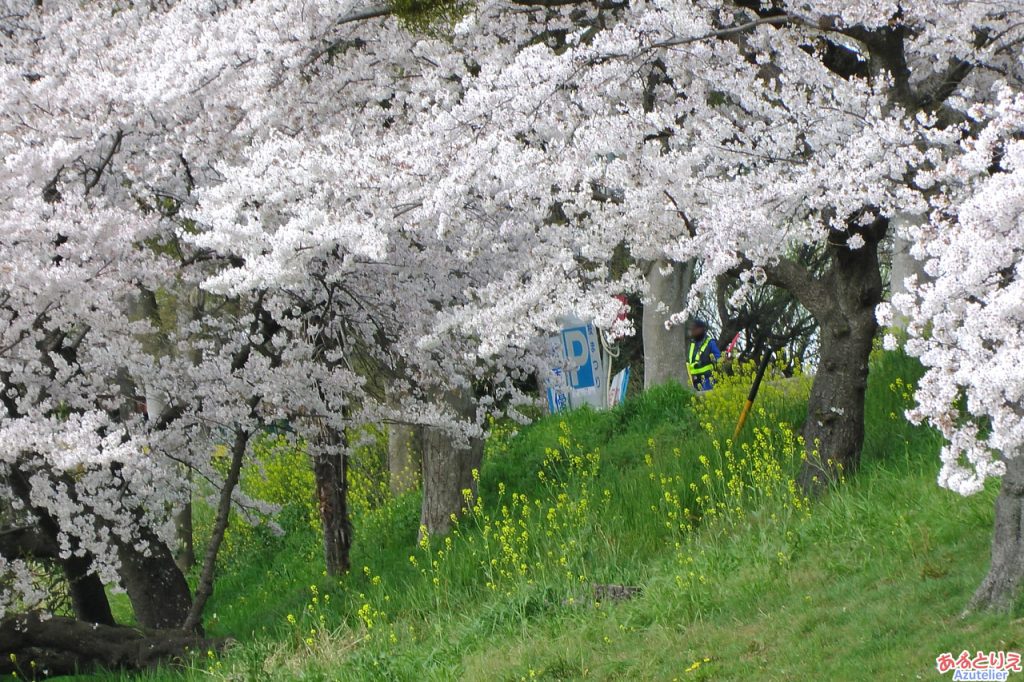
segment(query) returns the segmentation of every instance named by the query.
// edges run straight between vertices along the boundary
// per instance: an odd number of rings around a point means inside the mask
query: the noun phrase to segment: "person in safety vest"
[[[690,340],[688,348],[687,361],[688,372],[694,388],[699,391],[710,390],[713,386],[712,371],[721,355],[720,351],[715,341],[707,332],[707,326],[704,320],[693,320],[690,326]]]

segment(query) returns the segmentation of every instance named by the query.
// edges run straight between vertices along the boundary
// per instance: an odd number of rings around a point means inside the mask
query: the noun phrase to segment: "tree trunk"
[[[877,328],[875,309],[882,297],[882,283],[878,260],[877,240],[856,249],[837,248],[830,271],[820,282],[827,305],[812,310],[820,326],[820,349],[818,366],[809,397],[807,419],[803,432],[807,454],[798,482],[805,491],[816,492],[845,475],[852,474],[857,468],[864,439],[864,408],[870,351]]]
[[[63,570],[66,577],[74,611],[77,618],[93,623],[111,625],[115,623],[106,594],[103,583],[95,573],[90,572],[90,567],[92,555],[88,553],[81,557],[73,555],[60,561]]]
[[[176,629],[182,627],[193,603],[189,587],[182,572],[179,568],[170,549],[147,529],[141,529],[140,536],[148,544],[145,553],[130,545],[119,545],[118,552],[121,565],[119,574],[133,606],[136,621],[141,627],[155,629]]]
[[[103,625],[61,617],[47,617],[35,613],[12,616],[0,621],[0,675],[13,680],[13,672],[20,679],[42,679],[52,676],[77,674],[97,669],[138,669],[155,665],[164,660],[187,657],[192,653],[223,649],[226,640],[212,640],[182,631],[147,631],[141,629]]]
[[[909,252],[913,242],[903,236],[907,227],[914,224],[918,224],[923,221],[924,217],[907,214],[898,214],[893,220],[893,235],[890,275],[890,291],[892,296],[907,292],[907,288],[904,282],[908,277],[915,276],[920,284],[931,280],[924,269],[925,263],[914,258]],[[909,321],[907,317],[897,312],[893,321],[893,327],[898,330],[905,331]]]
[[[195,556],[192,511],[192,503],[190,501],[185,503],[175,515],[174,520],[177,539],[177,545],[174,557],[176,565],[182,573],[186,573],[195,566]],[[191,470],[186,475],[191,479]]]
[[[1024,452],[1018,452],[1016,457],[1006,461],[1006,472],[1003,476],[1000,491],[995,503],[995,518],[989,572],[971,599],[968,610],[981,610],[1010,611],[1015,605],[1024,576]]]
[[[220,494],[214,525],[209,543],[205,552],[203,565],[194,600],[182,627],[184,630],[200,632],[203,611],[208,600],[214,590],[214,581],[217,557],[229,523],[233,492],[238,484],[243,458],[248,446],[250,434],[243,430],[236,430],[232,446],[229,470]],[[249,402],[250,410],[254,410],[258,400],[252,397]]]
[[[843,320],[821,327],[819,364],[808,401],[808,411],[803,433],[808,455],[800,474],[800,484],[805,491],[815,491],[847,474],[851,474],[857,468],[864,439],[864,404],[867,382],[868,360],[875,328],[874,318],[873,314],[864,316],[859,320]]]
[[[314,459],[314,470],[320,516],[323,529],[323,544],[325,564],[327,573],[332,576],[340,576],[349,570],[353,531],[347,504],[347,459],[344,435],[339,433],[334,429],[329,429],[323,436],[324,441]]]
[[[421,465],[421,459],[417,442],[417,429],[411,425],[393,423],[388,426],[388,464],[390,476],[390,488],[392,495],[397,496],[413,490],[418,486],[418,475]]]
[[[191,501],[189,498],[175,514],[174,519],[177,541],[177,546],[173,548],[175,562],[181,572],[186,574],[195,564],[195,559]],[[147,418],[150,422],[157,422],[167,407],[166,401],[161,394],[151,388],[147,388],[145,395]],[[183,467],[182,475],[188,479],[190,491],[192,474],[191,469]]]
[[[90,572],[91,553],[83,557],[72,556],[60,561],[63,570],[68,583],[69,592],[76,617],[84,621],[100,624],[111,625],[115,623],[106,594],[103,583],[95,573]]]
[[[693,278],[695,261],[691,260],[684,263],[664,261],[659,259],[651,264],[647,272],[648,294],[643,306],[642,332],[644,351],[644,389],[670,381],[676,381],[685,385],[690,385],[686,379],[686,363],[687,341],[686,330],[683,325],[677,325],[670,329],[665,329],[665,321],[672,315],[685,307]],[[672,269],[668,274],[662,274],[661,270],[671,265]]]
[[[462,491],[469,489],[475,497],[477,485],[472,473],[474,469],[479,470],[482,461],[484,444],[482,438],[470,438],[466,445],[456,445],[447,430],[424,426],[421,433],[423,494],[421,510],[421,529],[425,527],[429,535],[445,535],[451,530],[453,516],[459,517],[468,504]],[[452,392],[445,394],[445,402],[454,409],[457,415],[468,420],[475,420],[475,399],[469,391]]]

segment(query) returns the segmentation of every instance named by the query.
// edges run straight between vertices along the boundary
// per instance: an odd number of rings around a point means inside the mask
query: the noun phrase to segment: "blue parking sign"
[[[566,328],[561,331],[563,350],[569,372],[569,385],[575,389],[596,387],[596,380],[591,360],[591,343],[589,325]]]

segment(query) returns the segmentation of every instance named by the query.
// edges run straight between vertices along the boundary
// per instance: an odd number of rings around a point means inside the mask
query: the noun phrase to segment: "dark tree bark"
[[[443,535],[451,530],[453,516],[458,517],[467,505],[463,490],[469,489],[476,495],[477,485],[472,475],[474,469],[478,470],[482,461],[484,444],[481,438],[471,438],[466,445],[457,445],[447,430],[423,426],[421,436],[422,458],[423,494],[421,510],[421,527],[425,527],[429,535]],[[475,400],[471,393],[462,391],[445,393],[444,400],[461,418],[475,419]]]
[[[139,551],[136,547],[122,544],[117,547],[121,565],[120,572],[121,581],[131,601],[137,623],[144,628],[161,629],[175,629],[183,626],[193,603],[189,587],[169,548],[147,529],[140,529],[140,538],[148,544],[145,552]]]
[[[819,361],[808,402],[808,413],[803,432],[807,456],[797,480],[804,491],[815,494],[844,474],[851,474],[858,468],[864,437],[864,401],[867,383],[869,357],[877,327],[875,308],[882,299],[883,288],[878,257],[879,244],[888,229],[888,220],[879,218],[857,231],[866,243],[859,248],[848,248],[845,243],[846,236],[835,235],[836,241],[830,243],[830,261],[828,269],[821,277],[815,277],[805,268],[792,261],[783,261],[767,270],[770,282],[788,289],[814,317],[820,328],[820,346]]]
[[[803,432],[808,456],[800,472],[799,483],[804,490],[813,491],[838,480],[842,475],[854,472],[859,464],[864,438],[864,405],[867,383],[869,355],[877,326],[872,305],[848,317],[844,316],[821,325],[819,363],[808,401],[808,413]]]
[[[0,621],[0,676],[11,678],[12,672],[28,679],[41,679],[52,676],[82,673],[101,667],[109,669],[141,669],[169,659],[187,656],[191,653],[223,648],[226,640],[212,640],[184,631],[157,631],[97,624],[63,617],[44,617],[34,613],[16,615]]]
[[[323,549],[327,573],[332,576],[340,576],[349,570],[353,531],[347,503],[347,462],[345,436],[334,429],[328,429],[322,436],[323,442],[314,458],[314,471],[319,511],[323,530]]]
[[[138,625],[149,628],[177,628],[182,625],[192,602],[187,582],[175,563],[170,551],[148,528],[140,528],[140,539],[146,543],[146,549],[141,551],[131,544],[117,543],[121,579],[131,601]],[[29,481],[23,472],[17,472],[11,477],[12,489],[29,507],[37,519],[36,549],[46,550],[47,556],[34,555],[41,559],[52,558],[61,566],[68,582],[73,608],[78,620],[114,626],[114,620],[103,584],[91,569],[94,558],[89,552],[81,553],[76,538],[70,535],[71,553],[63,558],[58,551],[59,526],[46,510],[31,505]],[[74,489],[74,480],[63,481],[70,491]]]
[[[232,497],[238,482],[244,455],[248,446],[250,434],[243,430],[237,429],[231,449],[231,460],[228,473],[220,494],[215,521],[210,540],[205,552],[203,566],[195,596],[182,628],[188,631],[201,631],[202,615],[206,604],[213,591],[217,557],[229,523]],[[256,407],[257,399],[250,399],[250,411]]]
[[[59,559],[59,548],[52,538],[44,534],[36,524],[30,526],[12,527],[0,529],[0,555],[9,559],[28,558],[44,561],[55,561]]]
[[[800,477],[800,482],[804,489],[815,489],[847,472],[851,473],[857,468],[864,439],[864,412],[869,357],[877,327],[875,309],[882,299],[883,288],[878,259],[878,245],[876,241],[857,249],[838,249],[828,281],[832,302],[830,313],[819,318],[821,347],[818,368],[808,401],[808,415],[804,433],[809,455]]]
[[[1014,607],[1024,580],[1024,452],[1006,461],[1006,472],[1002,479],[1000,492],[995,503],[995,518],[989,571],[969,603],[968,610],[980,610],[1009,611]]]

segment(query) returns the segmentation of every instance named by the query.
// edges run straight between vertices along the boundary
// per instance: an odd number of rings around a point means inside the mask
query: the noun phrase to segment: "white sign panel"
[[[597,330],[592,323],[585,323],[576,319],[570,319],[560,333],[552,341],[552,378],[546,383],[549,412],[554,413],[588,404],[597,409],[604,409],[607,399],[600,344]]]
[[[630,374],[630,368],[626,367],[614,376],[611,381],[608,391],[608,407],[612,407],[623,402],[626,396]]]

